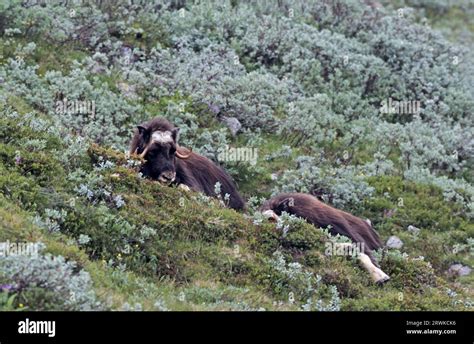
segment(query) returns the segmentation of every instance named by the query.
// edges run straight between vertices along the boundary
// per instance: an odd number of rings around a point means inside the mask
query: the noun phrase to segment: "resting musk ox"
[[[319,228],[329,228],[330,233],[334,235],[339,234],[350,238],[353,242],[361,244],[362,248],[358,258],[364,267],[368,271],[375,282],[380,283],[386,282],[390,278],[379,267],[371,252],[382,247],[382,243],[378,235],[372,227],[369,220],[365,221],[346,212],[331,207],[323,203],[313,196],[307,194],[297,193],[285,193],[276,196],[267,201],[261,206],[260,210],[267,218],[277,221],[282,212],[286,212],[302,218],[308,222]],[[347,243],[340,246],[347,247]]]
[[[202,192],[210,196],[215,196],[215,186],[218,181],[221,186],[221,196],[224,200],[227,193],[230,197],[228,203],[229,207],[239,210],[244,208],[245,204],[232,179],[224,170],[205,157],[192,152],[177,145],[179,129],[163,118],[157,117],[145,123],[138,125],[130,145],[130,154],[137,154],[146,161],[142,166],[141,171],[145,177],[159,181],[165,184],[171,184],[184,185],[195,191]]]

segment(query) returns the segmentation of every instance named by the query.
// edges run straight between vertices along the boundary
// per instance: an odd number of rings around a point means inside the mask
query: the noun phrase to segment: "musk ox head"
[[[179,148],[177,143],[178,139],[179,128],[173,127],[173,125],[164,119],[157,118],[153,120],[138,126],[132,141],[131,149],[131,153],[136,154],[145,160],[144,164],[141,171],[143,175],[149,178],[154,179],[166,184],[172,183],[176,177],[176,158],[186,158],[177,151]]]
[[[292,210],[295,205],[295,199],[289,195],[288,197],[276,197],[266,201],[262,205],[259,210],[269,221],[274,222],[278,221],[279,218],[283,212],[292,213]]]

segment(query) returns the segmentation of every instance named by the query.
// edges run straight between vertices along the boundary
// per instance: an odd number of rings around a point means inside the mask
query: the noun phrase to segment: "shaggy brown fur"
[[[376,265],[376,263],[370,251],[383,247],[382,243],[378,235],[369,223],[351,214],[329,206],[323,203],[311,195],[299,193],[285,193],[276,196],[267,201],[261,206],[260,211],[272,210],[279,216],[284,212],[300,217],[317,227],[328,228],[330,225],[330,232],[334,235],[339,234],[349,237],[352,241],[364,244],[364,251]]]
[[[215,186],[218,181],[221,185],[221,196],[223,200],[227,193],[230,197],[228,206],[235,209],[243,209],[245,205],[244,201],[238,192],[235,184],[230,176],[220,167],[207,158],[197,154],[185,148],[177,146],[177,129],[169,122],[165,119],[161,118],[155,118],[139,126],[132,139],[130,146],[130,154],[141,154],[146,148],[152,150],[161,149],[158,144],[154,143],[149,146],[149,138],[151,133],[158,131],[166,132],[167,131],[173,132],[174,136],[174,143],[163,145],[166,147],[170,145],[175,146],[176,150],[175,156],[168,158],[165,164],[173,167],[176,174],[174,183],[179,184],[184,184],[195,191],[202,192],[209,196],[215,196]],[[159,173],[153,172],[156,167],[161,171],[156,164],[162,163],[145,155],[146,162],[143,166],[142,170],[148,172],[144,174],[153,179],[159,179]]]

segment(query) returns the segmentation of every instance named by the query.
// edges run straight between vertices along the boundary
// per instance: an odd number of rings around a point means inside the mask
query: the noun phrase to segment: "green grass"
[[[162,307],[178,310],[199,310],[254,309],[297,310],[305,302],[306,286],[275,270],[273,252],[280,250],[288,262],[299,262],[305,271],[322,277],[317,296],[328,301],[330,284],[336,286],[341,297],[343,310],[385,310],[464,309],[462,303],[455,305],[445,290],[455,288],[436,268],[439,264],[430,253],[448,242],[434,235],[450,233],[449,240],[455,243],[472,231],[472,226],[462,219],[455,220],[444,212],[435,213],[440,209],[455,211],[454,204],[443,204],[439,192],[433,189],[408,184],[396,179],[382,178],[372,181],[378,192],[392,191],[393,199],[386,203],[377,197],[367,208],[385,237],[390,233],[399,233],[410,218],[423,220],[428,215],[430,220],[421,229],[430,240],[403,238],[411,258],[422,252],[428,261],[434,260],[434,269],[425,261],[410,258],[402,259],[395,252],[383,257],[381,266],[393,279],[382,288],[374,285],[356,262],[346,258],[324,256],[324,244],[329,240],[324,233],[305,223],[294,224],[286,237],[271,224],[254,225],[245,215],[222,207],[214,200],[204,201],[196,194],[162,186],[155,182],[138,178],[136,170],[125,167],[127,159],[122,153],[96,145],[90,145],[87,155],[78,159],[80,169],[87,175],[102,177],[96,187],[108,187],[112,194],[124,197],[125,205],[118,210],[108,198],[90,201],[74,192],[76,186],[60,162],[61,151],[65,149],[58,137],[42,132],[36,132],[27,126],[18,126],[17,121],[1,119],[0,165],[2,170],[0,181],[1,240],[20,241],[43,241],[46,245],[46,251],[75,261],[91,275],[98,298],[111,309],[122,309],[126,302],[133,308],[136,303],[149,310]],[[43,214],[46,208],[62,209],[66,214],[62,220],[60,233],[53,233],[32,223],[34,214]],[[388,206],[392,206],[399,195],[405,197],[406,208],[390,219],[375,216]],[[45,140],[47,149],[40,151],[28,151],[20,142],[26,138]],[[115,162],[111,169],[97,170],[92,167],[101,159]],[[25,303],[20,294],[13,302],[13,308],[20,303],[33,310],[36,305]],[[81,234],[91,237],[90,243],[80,245],[77,240]],[[299,298],[295,304],[287,302],[290,291]],[[152,235],[143,235],[144,226],[155,229]],[[458,297],[469,297],[469,293],[458,287]],[[452,221],[449,233],[442,225],[445,221]],[[14,158],[18,152],[23,159],[19,165]],[[269,152],[280,145],[275,141],[269,148]],[[428,228],[438,222],[439,228]],[[410,197],[419,200],[411,202]]]
[[[40,241],[46,244],[45,252],[66,257],[90,274],[96,294],[107,309],[123,309],[126,303],[133,309],[138,302],[144,310],[167,309],[176,310],[298,310],[306,302],[307,290],[301,273],[295,280],[275,269],[274,251],[280,251],[288,262],[298,262],[304,271],[322,278],[315,295],[326,303],[330,299],[329,286],[335,286],[341,296],[341,310],[472,310],[473,288],[474,276],[451,279],[444,273],[451,263],[460,262],[473,267],[474,261],[466,239],[474,237],[474,224],[467,219],[459,205],[445,200],[441,190],[434,187],[417,184],[393,176],[368,179],[376,194],[354,211],[356,215],[371,219],[384,241],[391,235],[399,236],[409,257],[404,259],[397,250],[382,254],[380,267],[392,277],[384,287],[375,286],[355,261],[341,257],[328,257],[324,253],[327,236],[321,231],[305,223],[293,224],[286,237],[270,223],[255,225],[250,215],[223,208],[216,200],[204,201],[200,195],[162,186],[155,182],[139,178],[136,169],[127,166],[127,157],[109,148],[88,143],[88,151],[66,161],[62,158],[68,149],[61,138],[62,133],[50,134],[30,128],[25,114],[34,110],[23,98],[10,96],[6,104],[21,115],[18,119],[0,118],[0,241]],[[262,159],[288,143],[286,139],[272,134],[261,134],[262,144],[258,145],[259,162],[257,170],[245,164],[228,165],[246,199],[251,196],[268,197],[274,184],[270,176],[291,168],[297,156],[311,153],[307,147],[292,147],[291,158]],[[73,61],[89,56],[85,48],[75,45],[55,47],[38,40],[36,51],[25,61],[29,64],[38,64],[40,76],[50,70],[69,71]],[[151,29],[153,23],[145,22],[134,27],[145,29],[142,37],[131,35],[122,38],[124,42],[149,51],[158,41],[166,48],[170,43],[163,28]],[[66,215],[60,220],[60,232],[53,233],[35,223],[35,216],[44,216],[47,209],[63,210]],[[224,127],[207,109],[187,105],[184,111],[197,114],[197,124],[213,131]],[[189,102],[186,97],[174,95],[155,102],[145,102],[143,118],[162,113],[169,103]],[[109,190],[113,196],[121,195],[126,204],[118,210],[110,196],[98,195],[92,202],[77,192],[80,183],[89,184],[96,191]],[[0,299],[0,310],[38,309],[38,304],[30,303],[20,294]],[[3,36],[0,40],[1,63],[14,56],[16,47],[29,41],[15,36],[10,44]],[[371,159],[375,148],[369,144],[356,148],[353,161],[361,164]],[[336,159],[342,147],[336,140],[323,146],[329,160]],[[114,91],[120,76],[113,74],[99,78]],[[95,168],[100,159],[114,162],[114,167],[102,171]],[[236,146],[249,146],[248,138],[241,134],[230,143]],[[417,237],[406,231],[409,224],[421,229]],[[43,142],[45,149],[39,149],[27,143],[33,140]],[[87,244],[79,244],[81,234],[91,238]],[[457,291],[458,297],[448,297],[447,288]],[[298,299],[293,305],[288,301],[290,291]],[[445,19],[459,15],[454,8]],[[395,161],[400,153],[393,151],[389,157]],[[36,113],[36,117],[48,120],[46,114]]]

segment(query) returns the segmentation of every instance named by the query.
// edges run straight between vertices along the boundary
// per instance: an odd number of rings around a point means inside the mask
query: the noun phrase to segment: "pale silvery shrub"
[[[37,68],[20,59],[8,59],[0,68],[0,101],[4,104],[9,95],[21,97],[32,107],[59,120],[63,127],[98,142],[124,149],[134,125],[157,114],[147,106],[169,97],[185,100],[188,108],[166,110],[165,116],[182,128],[182,142],[213,159],[218,149],[230,141],[224,129],[203,130],[199,128],[200,116],[234,116],[243,124],[242,134],[252,146],[266,144],[255,132],[271,133],[280,125],[283,133],[304,132],[303,140],[310,144],[312,157],[325,156],[323,145],[335,143],[342,151],[368,149],[367,155],[375,158],[352,167],[334,167],[331,160],[318,159],[316,169],[299,166],[284,173],[282,186],[289,181],[288,189],[319,193],[344,205],[371,195],[363,177],[382,174],[405,175],[416,181],[429,170],[429,180],[445,190],[446,198],[461,201],[459,196],[469,188],[464,176],[469,175],[474,147],[470,114],[474,105],[472,68],[467,50],[452,44],[431,29],[415,23],[416,17],[407,9],[402,17],[382,8],[375,9],[358,1],[309,2],[299,1],[273,3],[233,2],[187,4],[183,13],[174,6],[112,4],[77,8],[76,17],[61,6],[6,7],[1,27],[9,37],[5,44],[15,44],[14,38],[22,37],[40,47],[42,41],[32,39],[43,34],[48,42],[66,42],[74,39],[89,56],[70,66],[70,71],[49,70],[45,75],[38,75]],[[419,100],[422,104],[419,116],[389,115],[380,113],[380,103],[389,98],[405,100]],[[96,116],[55,113],[55,102],[65,96],[72,100],[84,99],[95,102]],[[158,38],[153,49],[126,45],[124,36],[138,34]],[[16,53],[27,58],[35,52],[34,45],[16,46]],[[132,86],[134,97],[129,97],[117,85]],[[24,142],[30,149],[40,149],[42,142]],[[461,189],[455,192],[446,180],[454,180]],[[51,22],[56,20],[58,30],[50,32]],[[114,85],[110,86],[102,80],[112,77]],[[383,157],[394,156],[394,151],[401,155],[390,161]],[[26,22],[33,19],[36,25],[28,29]],[[464,197],[463,203],[467,206],[473,201]],[[71,157],[80,152],[71,150]],[[149,29],[152,22],[157,30]],[[307,176],[314,171],[316,177]]]
[[[288,117],[282,121],[280,125],[279,131],[290,138],[291,142],[295,144],[305,143],[309,145],[313,145],[327,141],[332,141],[336,139],[337,134],[337,130],[344,129],[345,124],[345,120],[343,116],[334,114],[331,110],[331,100],[326,94],[317,94],[312,97],[298,99],[288,105]]]
[[[474,197],[474,187],[463,179],[451,179],[445,176],[438,176],[434,175],[426,168],[422,168],[415,166],[413,166],[405,171],[404,172],[404,177],[411,181],[422,184],[435,185],[443,191],[444,198],[448,201],[453,201],[463,205],[465,207],[467,215],[473,218],[472,205]],[[461,194],[460,190],[464,191]]]
[[[282,284],[286,282],[286,286],[290,288],[289,302],[300,304],[302,309],[308,311],[312,310],[325,311],[340,311],[340,298],[336,287],[331,285],[327,286],[322,283],[321,276],[317,275],[310,271],[307,271],[300,263],[294,262],[287,262],[281,251],[274,251],[271,263],[273,269],[284,277],[285,281],[281,281]],[[320,298],[320,293],[326,290],[329,290],[331,297],[329,301],[325,301]]]
[[[295,91],[292,87],[290,83],[284,80],[280,80],[271,74],[266,72],[252,72],[228,82],[228,86],[220,96],[223,101],[222,108],[224,113],[237,118],[245,128],[260,128],[265,131],[273,129],[277,122],[276,115],[278,111],[283,111],[283,108],[296,97]]]
[[[61,256],[54,257],[49,254],[44,255],[30,256],[12,256],[0,257],[0,276],[11,284],[17,293],[27,293],[37,288],[43,289],[46,292],[53,292],[46,294],[48,299],[42,299],[40,303],[48,305],[46,310],[67,310],[78,311],[99,310],[102,308],[96,297],[92,287],[92,282],[88,273],[83,270],[76,272],[77,267],[75,262],[67,261]],[[31,304],[32,309],[39,310],[35,304]],[[32,300],[32,302],[38,302],[39,300]]]
[[[332,203],[337,207],[343,207],[351,205],[356,205],[362,201],[372,196],[374,189],[368,185],[361,170],[354,166],[329,167],[323,168],[318,167],[319,163],[313,157],[297,157],[298,168],[293,170],[286,170],[276,181],[276,185],[272,190],[274,195],[283,192],[299,192],[316,194],[321,197],[326,202]]]
[[[92,139],[96,142],[114,146],[118,148],[124,148],[129,141],[133,126],[137,124],[132,119],[132,115],[136,112],[137,107],[128,103],[127,101],[110,90],[108,86],[97,79],[89,81],[87,73],[84,69],[78,67],[72,70],[67,76],[59,72],[48,72],[45,77],[48,84],[48,88],[51,98],[57,97],[56,108],[50,109],[50,113],[56,116],[68,127],[74,129],[79,133]],[[89,107],[95,111],[91,113],[76,113],[68,111],[58,111],[58,103],[64,100],[65,97],[68,101],[83,100],[89,102],[94,105]]]

